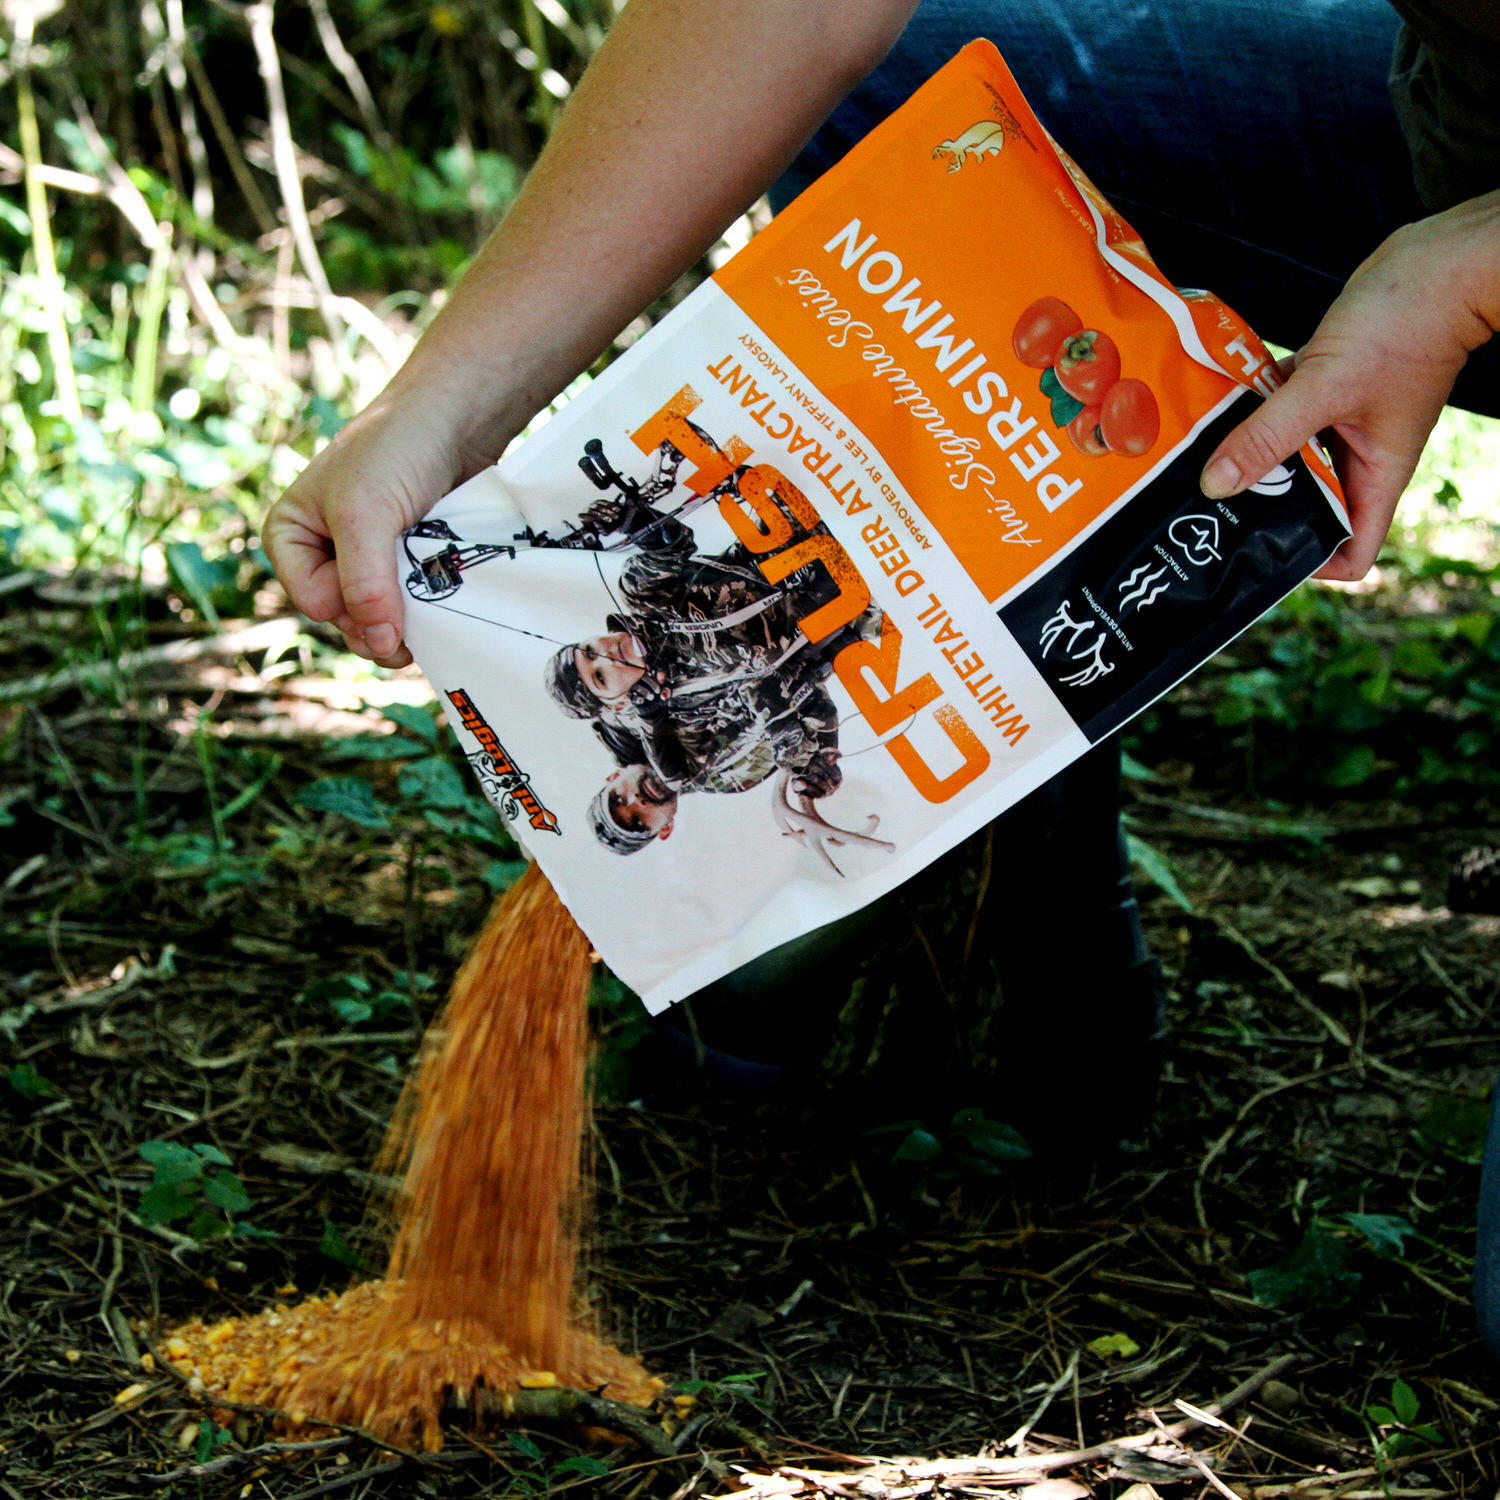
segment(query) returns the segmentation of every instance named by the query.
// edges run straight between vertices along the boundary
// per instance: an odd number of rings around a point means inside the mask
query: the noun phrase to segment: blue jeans
[[[927,0],[883,64],[839,105],[772,193],[778,208],[841,156],[967,42],[981,34],[995,42],[1043,124],[1137,229],[1166,275],[1182,286],[1205,286],[1224,298],[1261,336],[1292,349],[1305,342],[1351,272],[1395,227],[1423,215],[1385,82],[1399,21],[1385,0]],[[1471,358],[1455,389],[1453,404],[1500,416],[1500,352],[1491,344]]]
[[[883,64],[839,105],[771,194],[778,209],[843,155],[969,40],[984,35],[996,44],[1043,124],[1137,229],[1167,276],[1182,285],[1208,285],[1266,338],[1293,349],[1305,342],[1351,272],[1393,229],[1423,214],[1385,82],[1399,21],[1384,0],[927,0]],[[1474,1285],[1480,1329],[1492,1354],[1500,1361],[1500,1092],[1498,1087],[1484,1158]],[[1499,339],[1472,356],[1454,391],[1453,403],[1490,416],[1500,415]]]

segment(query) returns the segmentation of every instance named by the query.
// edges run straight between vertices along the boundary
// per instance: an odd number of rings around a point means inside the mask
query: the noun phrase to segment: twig
[[[200,1479],[230,1472],[239,1467],[265,1459],[311,1452],[329,1452],[349,1446],[356,1440],[352,1436],[342,1435],[336,1437],[288,1443],[272,1442],[226,1454],[221,1457],[158,1475],[146,1474],[141,1476],[148,1484],[164,1487],[189,1478]]]
[[[367,1468],[346,1473],[307,1489],[296,1492],[288,1500],[310,1500],[350,1486],[379,1474],[403,1467],[406,1460],[397,1459],[373,1465]]]
[[[1352,1040],[1347,1030],[1336,1020],[1314,1002],[1273,962],[1261,954],[1253,942],[1230,923],[1217,917],[1214,925],[1227,937],[1238,946],[1259,966],[1272,976],[1280,987],[1294,1002],[1322,1025],[1331,1037],[1344,1047],[1352,1047]]]
[[[335,307],[332,291],[319,255],[306,208],[286,104],[279,54],[273,32],[273,0],[254,0],[244,10],[266,95],[275,169],[283,204],[303,269],[319,297],[323,319],[341,367],[346,365],[343,320]]]
[[[1012,1459],[978,1459],[958,1461],[940,1461],[904,1467],[904,1472],[916,1479],[962,1473],[993,1477],[1050,1471],[1084,1464],[1153,1446],[1165,1437],[1175,1443],[1188,1433],[1206,1424],[1202,1418],[1188,1417],[1169,1426],[1079,1449]],[[1299,1355],[1289,1354],[1280,1357],[1244,1381],[1223,1397],[1201,1409],[1206,1415],[1215,1417],[1244,1401],[1269,1381],[1277,1378],[1298,1361]]]
[[[309,0],[318,35],[325,52],[343,79],[358,108],[370,137],[382,151],[394,151],[394,142],[381,119],[372,94],[358,64],[345,46],[335,25],[326,0]]]
[[[1044,1414],[1057,1394],[1074,1379],[1080,1360],[1081,1350],[1076,1350],[1065,1369],[1045,1391],[1041,1400],[1030,1416],[1009,1436],[1000,1443],[1000,1449],[1014,1449],[1018,1454],[1026,1438]]]
[[[629,1436],[648,1451],[662,1457],[681,1456],[663,1427],[642,1408],[611,1400],[597,1394],[560,1386],[543,1389],[525,1389],[501,1392],[479,1390],[474,1392],[473,1409],[484,1416],[550,1422],[571,1426],[602,1426]]]

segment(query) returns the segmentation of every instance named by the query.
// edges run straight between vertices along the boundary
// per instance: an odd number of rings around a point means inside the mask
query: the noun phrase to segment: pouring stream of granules
[[[387,1278],[248,1318],[183,1325],[166,1338],[165,1353],[177,1369],[231,1400],[275,1407],[301,1424],[327,1420],[359,1426],[386,1440],[441,1447],[443,1406],[469,1404],[478,1386],[500,1396],[519,1387],[561,1384],[644,1405],[662,1387],[636,1361],[606,1344],[579,1319],[573,1297],[582,1201],[580,1155],[585,1118],[586,1008],[590,969],[590,945],[535,865],[497,902],[428,1037],[381,1156],[392,1171],[406,1165]]]

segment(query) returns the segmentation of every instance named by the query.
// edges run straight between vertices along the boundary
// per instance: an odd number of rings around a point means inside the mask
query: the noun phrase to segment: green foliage
[[[1412,794],[1445,789],[1500,787],[1500,760],[1493,752],[1500,721],[1500,568],[1413,551],[1384,559],[1392,584],[1384,594],[1365,599],[1311,585],[1298,590],[1137,727],[1137,742],[1145,747],[1166,725],[1211,728],[1211,764],[1223,774],[1226,749],[1234,745],[1243,777],[1258,791]],[[1442,608],[1431,606],[1436,581],[1442,583]]]
[[[1340,1230],[1354,1230],[1376,1253],[1393,1258],[1403,1255],[1406,1241],[1417,1233],[1410,1223],[1399,1216],[1348,1212],[1333,1219],[1315,1216],[1290,1254],[1265,1267],[1250,1271],[1245,1278],[1255,1301],[1276,1308],[1340,1308],[1351,1302],[1363,1275],[1351,1262],[1351,1246]]]
[[[1491,1107],[1486,1100],[1472,1096],[1441,1094],[1431,1100],[1415,1133],[1419,1142],[1430,1151],[1470,1166],[1478,1165],[1481,1161]]]
[[[679,1394],[693,1396],[707,1395],[715,1404],[731,1404],[738,1400],[745,1400],[763,1411],[769,1410],[769,1401],[755,1389],[755,1383],[765,1378],[765,1372],[739,1372],[715,1379],[693,1379],[677,1384],[673,1389]]]
[[[1279,1308],[1302,1306],[1337,1308],[1348,1303],[1361,1279],[1360,1273],[1349,1265],[1349,1252],[1343,1241],[1323,1227],[1313,1226],[1305,1230],[1298,1244],[1290,1254],[1266,1267],[1250,1271],[1246,1278],[1253,1298],[1264,1305]]]
[[[251,1200],[240,1177],[232,1171],[232,1160],[215,1146],[202,1143],[189,1147],[161,1140],[148,1140],[139,1146],[139,1156],[154,1168],[152,1183],[144,1188],[137,1213],[145,1224],[182,1225],[185,1233],[200,1243],[231,1235],[246,1238],[272,1237],[273,1231],[258,1229],[238,1218],[252,1207]]]
[[[314,982],[301,991],[298,1001],[312,1005],[326,1005],[340,1022],[348,1026],[356,1026],[371,1022],[382,1024],[410,1013],[413,995],[431,991],[437,984],[432,976],[420,973],[410,976],[400,970],[394,975],[394,986],[378,988],[362,974],[349,974],[325,978]]]
[[[1156,848],[1127,829],[1126,836],[1128,854],[1133,871],[1159,887],[1176,905],[1189,914],[1196,914],[1196,908],[1180,884],[1177,872],[1171,861]]]
[[[596,1042],[591,1061],[593,1096],[606,1103],[624,1102],[632,1096],[632,1075],[631,1054],[654,1032],[655,1024],[638,997],[614,976],[601,966],[596,968],[590,994],[590,1008]]]
[[[1021,1135],[1012,1126],[990,1119],[981,1108],[964,1108],[955,1112],[948,1124],[938,1127],[916,1119],[894,1123],[866,1132],[871,1136],[899,1135],[899,1139],[890,1159],[893,1163],[913,1165],[923,1170],[912,1196],[930,1200],[932,1186],[1001,1175],[1007,1165],[1029,1158],[1032,1154]]]
[[[379,1275],[379,1268],[366,1261],[345,1239],[333,1221],[325,1219],[322,1235],[317,1248],[321,1254],[338,1264],[366,1274]]]
[[[21,1099],[31,1102],[46,1098],[55,1097],[57,1092],[39,1072],[33,1063],[24,1062],[11,1067],[5,1075],[8,1086]]]
[[[232,1441],[232,1434],[209,1418],[205,1417],[200,1421],[194,1446],[195,1463],[207,1464],[219,1449]]]
[[[483,872],[486,885],[495,892],[508,887],[525,866],[499,816],[476,788],[446,723],[428,709],[397,703],[379,709],[383,716],[398,727],[393,734],[361,734],[332,747],[329,756],[336,761],[359,760],[375,766],[399,761],[392,788],[389,776],[374,772],[326,777],[300,790],[292,800],[309,810],[334,814],[371,830],[400,830],[435,848],[454,838],[469,842],[501,855]]]
[[[1440,1446],[1444,1440],[1442,1434],[1433,1424],[1420,1422],[1421,1402],[1412,1386],[1398,1377],[1393,1381],[1388,1403],[1372,1402],[1363,1407],[1362,1415],[1374,1441],[1376,1460],[1383,1467],[1389,1461]]]
[[[374,786],[366,779],[355,776],[326,778],[308,785],[297,792],[293,800],[299,806],[344,817],[367,828],[384,829],[389,826],[391,808],[377,798]]]
[[[506,1433],[510,1446],[530,1464],[529,1468],[511,1467],[511,1480],[520,1494],[538,1497],[549,1495],[561,1482],[578,1475],[596,1478],[608,1476],[611,1472],[608,1465],[589,1455],[574,1455],[550,1464],[534,1440],[522,1433]]]

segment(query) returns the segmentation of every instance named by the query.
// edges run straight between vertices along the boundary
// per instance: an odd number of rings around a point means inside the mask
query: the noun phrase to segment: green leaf
[[[508,1433],[507,1438],[511,1445],[526,1457],[534,1461],[540,1461],[542,1456],[540,1449],[534,1441],[522,1434],[516,1433]]]
[[[216,1449],[231,1441],[231,1434],[207,1417],[200,1421],[194,1450],[196,1463],[203,1464],[210,1461]]]
[[[139,1207],[139,1217],[148,1224],[168,1224],[192,1215],[197,1209],[197,1201],[195,1197],[184,1195],[177,1186],[166,1184],[154,1184],[144,1190]]]
[[[193,1238],[201,1243],[209,1240],[226,1237],[229,1231],[229,1224],[221,1215],[206,1208],[199,1208],[188,1225],[186,1232]]]
[[[371,783],[359,777],[335,777],[321,780],[301,789],[293,799],[299,805],[312,810],[337,814],[369,828],[386,828],[389,824],[386,806],[377,799]]]
[[[1150,844],[1127,831],[1126,836],[1131,865],[1158,887],[1173,901],[1188,914],[1196,914],[1196,910],[1191,900],[1183,890],[1169,861]]]
[[[1085,1346],[1090,1352],[1102,1358],[1117,1356],[1130,1359],[1140,1352],[1140,1344],[1128,1335],[1122,1332],[1102,1336],[1091,1341]]]
[[[200,1143],[193,1146],[192,1151],[205,1162],[216,1166],[227,1167],[233,1166],[230,1158],[216,1146]]]
[[[188,1148],[176,1143],[152,1139],[144,1142],[138,1147],[138,1154],[144,1160],[153,1165],[160,1165],[172,1162],[187,1162],[201,1168],[201,1160]]]
[[[1397,1425],[1397,1418],[1393,1409],[1381,1404],[1371,1404],[1365,1408],[1365,1413],[1369,1420],[1377,1426],[1392,1426]]]
[[[431,745],[437,744],[438,726],[436,718],[427,709],[413,705],[394,703],[381,708],[382,715],[408,732]]]
[[[27,1062],[16,1065],[7,1072],[6,1078],[11,1089],[24,1099],[31,1100],[54,1096],[57,1092],[39,1073],[33,1064]]]
[[[1397,1377],[1392,1384],[1392,1403],[1398,1422],[1404,1426],[1410,1426],[1414,1424],[1420,1410],[1420,1400],[1411,1385]]]
[[[1059,396],[1067,396],[1057,375],[1055,367],[1049,366],[1042,373],[1040,378],[1039,387],[1042,393],[1049,401],[1053,401]]]
[[[1348,1302],[1361,1278],[1359,1273],[1349,1268],[1347,1251],[1340,1239],[1324,1230],[1315,1227],[1307,1230],[1292,1253],[1269,1266],[1249,1272],[1246,1278],[1255,1301],[1272,1308],[1299,1305],[1336,1308]]]
[[[1128,752],[1122,752],[1121,774],[1125,779],[1155,783],[1165,782],[1166,778]]]
[[[609,1467],[598,1459],[588,1455],[576,1455],[563,1460],[554,1466],[552,1474],[577,1473],[593,1477],[607,1477],[613,1472]]]
[[[1374,749],[1369,744],[1360,743],[1347,748],[1323,770],[1320,778],[1326,785],[1341,789],[1361,785],[1373,776],[1377,768],[1377,758]]]
[[[339,1019],[349,1025],[359,1025],[371,1019],[374,1014],[374,1008],[370,1003],[350,998],[342,998],[331,1001],[331,1008]]]
[[[31,221],[29,216],[18,206],[0,194],[0,224],[3,224],[15,234],[24,238],[31,238]]]
[[[1059,428],[1066,428],[1085,408],[1086,403],[1062,391],[1051,399],[1051,416],[1055,426]]]
[[[978,1108],[957,1111],[952,1121],[952,1127],[970,1149],[998,1161],[1015,1161],[1029,1159],[1032,1153],[1020,1133],[1007,1124],[989,1119]]]
[[[220,581],[219,572],[208,563],[200,546],[192,542],[168,543],[164,550],[172,574],[211,626],[216,630],[220,627],[220,619],[212,598],[212,591]]]
[[[325,757],[331,760],[354,760],[377,761],[406,758],[424,753],[423,747],[401,734],[365,733],[334,742],[326,748]]]
[[[378,1268],[366,1262],[354,1248],[348,1244],[332,1220],[325,1219],[323,1232],[317,1248],[321,1253],[338,1264],[371,1274],[377,1273]]]
[[[1432,1150],[1440,1151],[1466,1164],[1477,1165],[1481,1159],[1490,1108],[1483,1099],[1470,1096],[1442,1094],[1431,1101],[1417,1130],[1418,1137]]]
[[[161,1162],[154,1169],[153,1183],[160,1186],[175,1186],[185,1193],[197,1193],[205,1168],[205,1163],[190,1154],[186,1159]]]
[[[940,1141],[930,1131],[919,1128],[910,1131],[897,1147],[892,1159],[896,1161],[927,1162],[938,1156],[942,1149]]]
[[[246,1212],[251,1206],[251,1200],[240,1178],[235,1174],[220,1170],[203,1179],[203,1199],[231,1215]]]
[[[1406,1240],[1416,1232],[1413,1226],[1403,1217],[1392,1215],[1371,1215],[1345,1212],[1342,1216],[1343,1221],[1363,1235],[1375,1250],[1385,1255],[1396,1256],[1403,1254]]]
[[[433,756],[405,765],[398,774],[398,788],[404,799],[424,808],[451,809],[465,807],[469,794],[466,780],[450,763],[440,757]]]

